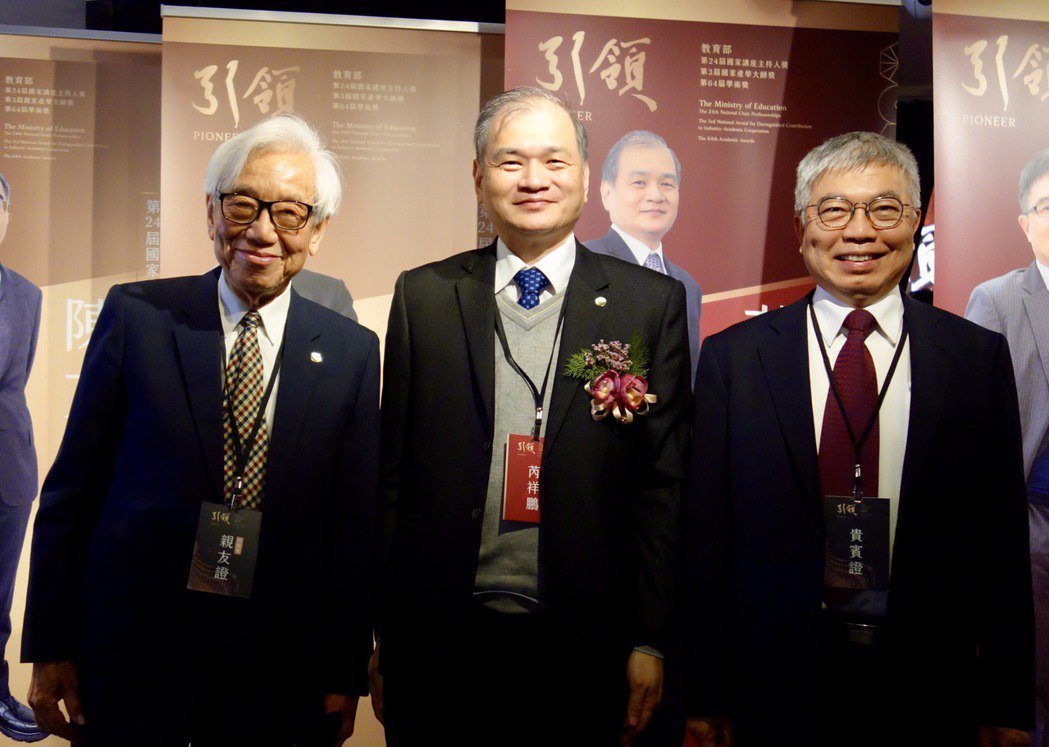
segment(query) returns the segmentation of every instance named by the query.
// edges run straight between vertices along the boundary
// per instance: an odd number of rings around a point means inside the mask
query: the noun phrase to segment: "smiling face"
[[[549,102],[538,101],[528,110],[498,115],[493,123],[482,164],[475,162],[473,173],[477,198],[483,204],[499,236],[514,253],[529,263],[563,241],[573,231],[587,197],[589,166],[581,160],[573,122],[565,110]]]
[[[258,308],[281,293],[304,265],[307,257],[317,252],[328,220],[316,224],[311,220],[302,228],[294,231],[276,230],[267,210],[263,209],[252,223],[244,225],[230,222],[223,217],[220,200],[210,194],[206,199],[209,237],[213,240],[215,255],[232,290],[252,308]],[[312,204],[314,200],[314,171],[311,159],[306,154],[275,151],[251,156],[229,192],[250,196],[263,201],[289,200]]]
[[[1033,212],[1018,217],[1020,226],[1031,245],[1036,258],[1041,264],[1049,266],[1049,216],[1043,216]],[[1027,209],[1049,203],[1049,173],[1034,182],[1027,194]]]
[[[920,220],[920,210],[915,207],[905,208],[903,220],[894,228],[877,230],[871,225],[863,208],[856,209],[852,218],[844,228],[834,230],[825,228],[816,217],[814,207],[808,207],[803,220],[795,217],[795,224],[801,244],[800,250],[807,269],[819,285],[836,298],[856,308],[865,307],[883,298],[898,284],[909,265],[914,249],[913,237]],[[906,179],[897,168],[880,164],[870,164],[861,170],[833,171],[823,174],[813,185],[808,204],[814,204],[826,197],[842,197],[852,202],[866,203],[882,196],[895,197],[905,203],[910,203]]]
[[[678,178],[674,161],[668,149],[663,147],[632,146],[624,149],[619,155],[614,185],[603,181],[601,185],[602,202],[609,215],[611,222],[628,234],[643,242],[651,249],[656,249],[675,221],[679,202]]]

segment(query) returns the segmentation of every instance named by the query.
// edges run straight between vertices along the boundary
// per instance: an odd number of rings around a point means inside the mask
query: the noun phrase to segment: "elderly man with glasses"
[[[1049,747],[1049,150],[1043,150],[1032,158],[1021,171],[1019,182],[1019,225],[1034,254],[1032,264],[981,284],[973,290],[966,312],[966,317],[1005,336],[1009,343],[1019,397],[1029,504],[1031,557],[1036,619],[1037,745]]]
[[[920,214],[917,166],[908,148],[871,132],[834,137],[807,154],[796,169],[795,222],[801,256],[818,287],[797,303],[736,325],[703,343],[695,389],[694,447],[686,535],[687,710],[691,735],[705,745],[1020,745],[1033,722],[1032,611],[1019,416],[1008,346],[1003,336],[901,295],[899,284],[911,261]]]
[[[22,658],[34,662],[30,701],[45,728],[80,745],[335,745],[352,732],[358,694],[365,692],[371,644],[369,601],[378,451],[378,341],[373,332],[298,295],[288,284],[318,248],[341,197],[338,168],[315,130],[299,118],[285,115],[266,120],[220,146],[209,161],[205,181],[206,226],[220,267],[204,275],[119,285],[111,289],[90,341],[61,449],[44,483],[34,534]],[[70,721],[57,709],[62,700]]]

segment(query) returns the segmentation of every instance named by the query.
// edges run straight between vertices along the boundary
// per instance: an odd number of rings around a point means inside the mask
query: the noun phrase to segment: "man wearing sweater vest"
[[[517,88],[494,97],[481,111],[475,132],[474,188],[499,232],[496,243],[406,272],[397,281],[386,342],[383,403],[382,493],[385,536],[379,648],[375,660],[372,695],[392,746],[428,743],[446,725],[457,744],[520,744],[553,737],[565,744],[613,744],[641,733],[659,701],[679,554],[679,520],[689,441],[690,369],[684,287],[672,278],[587,250],[572,233],[587,197],[588,173],[586,132],[563,101],[541,89]]]

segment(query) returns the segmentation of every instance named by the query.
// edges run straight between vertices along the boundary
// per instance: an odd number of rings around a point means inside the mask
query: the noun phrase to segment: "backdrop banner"
[[[565,96],[588,128],[591,164],[590,198],[576,233],[583,242],[606,235],[611,221],[602,198],[601,165],[613,144],[631,130],[645,130],[662,137],[680,160],[682,171],[676,220],[663,241],[665,257],[691,274],[703,288],[702,332],[704,336],[751,316],[793,301],[813,286],[800,259],[792,223],[794,168],[804,153],[830,136],[859,128],[894,135],[897,33],[885,30],[885,12],[878,14],[877,31],[862,30],[866,15],[851,18],[828,16],[842,27],[799,27],[797,18],[750,18],[741,23],[705,22],[706,4],[689,19],[639,18],[511,10],[507,11],[506,86],[538,85]],[[723,3],[712,3],[707,17],[722,18]],[[585,1],[576,3],[587,13],[600,12]]]

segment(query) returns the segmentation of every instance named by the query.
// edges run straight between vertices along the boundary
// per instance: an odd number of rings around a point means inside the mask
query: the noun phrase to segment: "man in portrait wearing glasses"
[[[10,692],[6,649],[12,630],[10,616],[17,570],[33,501],[38,491],[37,458],[25,389],[35,355],[40,323],[42,294],[38,287],[0,263],[0,733],[17,741],[39,741],[47,735],[36,725],[32,711]],[[10,215],[10,185],[0,173],[0,245],[5,240]]]
[[[1049,289],[1049,150],[1043,150],[1032,158],[1021,171],[1019,182],[1019,225],[1033,251],[1034,259],[1026,268],[1015,270],[977,286],[973,291],[966,310],[966,317],[1005,336],[1009,344],[1019,397],[1029,504],[1031,558],[1036,620],[1037,745],[1049,747],[1049,598]]]
[[[899,285],[911,261],[920,214],[918,167],[908,148],[877,134],[860,132],[834,137],[807,154],[797,168],[795,223],[802,259],[818,287],[799,302],[736,325],[704,342],[697,376],[692,481],[686,528],[686,704],[689,730],[701,745],[845,745],[859,747],[901,744],[1022,745],[1033,722],[1033,622],[1018,409],[1007,342],[1001,335],[902,295]]]
[[[204,184],[207,227],[219,267],[204,275],[119,285],[111,289],[91,338],[60,451],[45,481],[34,533],[22,658],[35,663],[29,698],[43,727],[80,745],[335,745],[352,732],[358,694],[365,692],[371,643],[369,601],[378,444],[378,340],[357,324],[298,295],[288,284],[318,247],[342,196],[337,165],[314,129],[297,117],[285,115],[265,120],[218,147],[208,163]],[[63,700],[69,722],[57,707]]]

